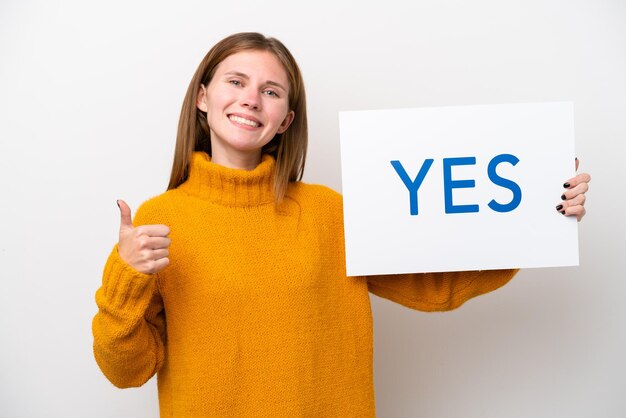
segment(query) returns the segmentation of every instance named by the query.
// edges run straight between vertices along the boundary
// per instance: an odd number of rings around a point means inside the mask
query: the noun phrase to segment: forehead
[[[256,77],[261,79],[283,83],[287,84],[288,80],[287,72],[278,58],[273,53],[266,51],[251,50],[247,51],[243,51],[230,55],[219,64],[216,69],[215,75],[220,75],[229,72],[239,72],[245,74],[251,78]]]

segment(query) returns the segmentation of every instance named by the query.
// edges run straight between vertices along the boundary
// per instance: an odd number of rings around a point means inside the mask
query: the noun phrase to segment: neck
[[[220,144],[212,141],[211,147],[212,151],[211,161],[214,163],[228,168],[246,170],[250,171],[256,168],[261,161],[262,154],[260,149],[249,151],[243,151],[231,149],[226,149]]]

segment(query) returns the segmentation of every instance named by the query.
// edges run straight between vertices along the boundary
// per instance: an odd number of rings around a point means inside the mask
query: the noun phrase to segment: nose
[[[261,109],[261,103],[260,96],[258,91],[251,88],[243,89],[242,95],[240,99],[240,103],[242,107],[257,111]]]

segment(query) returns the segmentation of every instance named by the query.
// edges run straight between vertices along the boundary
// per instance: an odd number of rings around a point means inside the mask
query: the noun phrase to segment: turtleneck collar
[[[233,169],[213,163],[206,152],[193,152],[189,170],[188,179],[177,188],[188,194],[209,200],[215,203],[227,206],[254,206],[274,202],[273,185],[273,180],[275,168],[275,159],[268,155],[263,155],[261,163],[252,170]]]

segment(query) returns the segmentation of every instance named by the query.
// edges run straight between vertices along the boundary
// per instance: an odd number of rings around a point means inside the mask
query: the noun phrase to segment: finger
[[[570,189],[575,187],[582,183],[589,183],[591,180],[591,176],[587,173],[582,173],[568,180],[564,183],[563,187]]]
[[[149,225],[142,225],[137,227],[136,230],[138,234],[145,235],[153,237],[165,237],[170,234],[170,229],[166,225],[156,224]]]
[[[165,268],[169,263],[169,259],[167,258],[162,258],[157,260],[156,260],[151,263],[147,270],[148,273],[151,274],[157,273]]]
[[[156,249],[152,251],[152,254],[153,260],[156,260],[168,257],[169,255],[169,250],[166,248],[159,248],[161,249]]]
[[[128,205],[121,199],[116,201],[120,210],[120,230],[127,229],[132,229],[133,227],[131,216],[131,211]]]
[[[584,194],[588,191],[589,187],[587,182],[582,182],[576,186],[571,188],[571,189],[565,191],[561,197],[562,200],[567,200],[571,199],[580,194]]]
[[[579,167],[579,161],[577,157],[575,159],[575,170],[577,171]]]
[[[586,198],[585,194],[580,194],[570,199],[563,202],[562,201],[563,208],[578,206],[584,206],[585,202],[586,202]]]
[[[579,205],[575,206],[569,207],[564,210],[564,215],[567,216],[576,216],[577,220],[579,221],[584,217],[586,213],[586,209],[582,205]]]
[[[164,249],[168,248],[171,243],[171,239],[166,237],[147,237],[142,243],[143,248],[148,248],[153,250]]]

